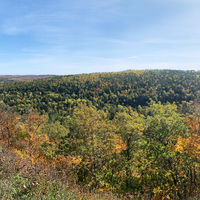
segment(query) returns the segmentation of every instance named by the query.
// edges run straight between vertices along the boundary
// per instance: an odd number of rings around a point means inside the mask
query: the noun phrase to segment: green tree
[[[136,162],[137,164],[136,157],[136,153],[138,150],[138,143],[142,137],[143,131],[145,127],[144,116],[134,111],[133,111],[130,106],[129,108],[127,108],[126,112],[121,113],[117,113],[114,120],[118,128],[118,131],[127,147],[126,150],[122,151],[121,156],[118,163],[117,164],[121,166],[121,169],[125,169],[125,172],[126,176],[124,182],[126,184],[121,186],[127,191],[134,190],[136,189],[135,184],[135,179],[138,179],[132,175],[136,173],[137,169]]]
[[[177,113],[177,106],[174,104],[170,104],[162,105],[160,102],[158,103],[151,102],[150,107],[146,108],[146,112],[149,114],[146,120],[147,124],[147,128],[143,131],[144,138],[144,142],[141,146],[143,150],[138,158],[139,164],[138,166],[140,170],[141,176],[141,182],[146,192],[159,198],[167,197],[173,199],[181,199],[185,198],[188,193],[188,185],[190,185],[189,171],[191,167],[194,167],[194,160],[187,152],[179,151],[174,150],[178,147],[180,137],[187,138],[188,135],[186,131],[187,129],[185,125],[184,119],[181,114]]]

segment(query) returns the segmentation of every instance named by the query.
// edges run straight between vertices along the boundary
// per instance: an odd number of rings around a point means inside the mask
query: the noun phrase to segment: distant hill
[[[0,82],[11,81],[9,82],[16,81],[29,81],[39,79],[47,78],[51,77],[55,77],[57,75],[0,75]]]
[[[169,102],[179,104],[183,101],[191,101],[195,100],[200,92],[200,72],[192,71],[170,70],[128,70],[128,71],[109,73],[100,73],[60,76],[17,76],[5,77],[11,80],[19,80],[16,82],[3,82],[0,86],[0,100],[9,105],[15,108],[18,112],[22,113],[28,108],[33,108],[37,109],[42,113],[46,112],[50,116],[55,117],[67,116],[73,111],[73,107],[79,102],[87,103],[87,105],[91,103],[98,109],[102,109],[108,112],[111,120],[117,111],[118,113],[122,106],[130,107],[137,109],[138,105],[145,106],[151,99],[155,101],[160,101],[163,103]],[[18,82],[23,79],[34,80],[32,81],[24,81]]]

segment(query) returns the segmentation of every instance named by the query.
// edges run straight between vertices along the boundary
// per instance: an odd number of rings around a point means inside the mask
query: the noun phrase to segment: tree
[[[121,157],[118,163],[121,167],[121,170],[125,168],[125,175],[126,173],[125,182],[125,186],[122,186],[128,191],[132,190],[132,191],[136,189],[135,180],[136,177],[133,176],[134,172],[136,175],[137,171],[137,169],[136,162],[137,164],[136,157],[136,153],[138,150],[138,143],[139,141],[142,137],[143,131],[145,127],[144,116],[131,109],[131,107],[128,107],[126,111],[127,112],[117,113],[114,120],[118,129],[118,131],[122,138],[124,143],[126,143],[126,147],[128,147],[123,151],[121,153]]]
[[[190,169],[195,167],[194,164],[194,160],[180,145],[180,138],[188,138],[187,130],[184,119],[181,114],[177,113],[177,107],[175,104],[171,104],[161,105],[161,103],[156,104],[155,102],[151,102],[150,107],[146,108],[146,112],[150,115],[147,116],[147,128],[143,131],[144,139],[144,143],[140,146],[143,150],[138,158],[139,164],[138,166],[140,170],[141,176],[141,183],[144,187],[145,184],[145,192],[149,193],[159,198],[166,197],[174,199],[183,199],[188,193],[191,178]]]
[[[66,145],[66,152],[68,152],[70,156],[76,157],[80,156],[81,162],[77,167],[77,173],[79,181],[87,182],[90,186],[101,187],[102,185],[102,180],[105,180],[105,174],[101,172],[105,171],[106,174],[106,170],[110,171],[110,164],[114,154],[119,154],[121,151],[126,149],[126,144],[122,140],[120,136],[116,134],[116,128],[114,124],[110,121],[106,119],[106,113],[102,111],[98,111],[91,105],[87,107],[87,106],[80,104],[75,109],[73,114],[73,118],[70,119],[70,132],[68,136],[68,141]]]

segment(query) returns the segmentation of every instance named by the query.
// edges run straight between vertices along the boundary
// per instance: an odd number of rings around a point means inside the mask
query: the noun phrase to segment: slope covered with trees
[[[177,105],[168,103],[165,106],[160,103],[151,102],[145,109],[139,110],[145,114],[140,114],[129,107],[121,113],[117,113],[112,120],[107,119],[105,111],[98,111],[92,106],[78,105],[74,110],[73,115],[68,117],[62,126],[59,122],[53,123],[48,123],[48,117],[44,115],[40,115],[36,112],[31,112],[20,115],[14,112],[4,105],[1,105],[0,114],[1,119],[0,124],[1,132],[0,145],[1,149],[0,156],[1,178],[0,184],[1,186],[0,193],[1,197],[18,199],[53,198],[69,199],[69,195],[74,199],[78,198],[74,188],[69,190],[75,184],[83,187],[87,187],[90,191],[94,190],[104,194],[112,192],[113,194],[117,193],[120,199],[126,198],[143,199],[184,199],[198,194],[200,181],[199,160],[200,149],[199,144],[200,139],[199,132],[199,113],[191,113],[185,116],[177,112]],[[86,198],[90,198],[92,194],[88,194]],[[195,105],[197,109],[199,105]]]
[[[15,107],[16,111],[22,113],[28,108],[37,108],[40,113],[48,113],[51,118],[61,118],[70,114],[75,104],[79,102],[86,103],[88,106],[91,102],[97,109],[102,109],[109,112],[109,118],[112,119],[119,110],[118,106],[130,106],[134,108],[147,105],[150,99],[164,103],[169,102],[179,104],[183,101],[187,101],[194,100],[197,96],[200,90],[200,72],[190,71],[156,70],[153,71],[146,70],[142,71],[127,71],[116,73],[110,73],[88,74],[66,76],[62,76],[26,82],[6,82],[0,85],[0,99],[6,104]]]
[[[5,82],[1,84],[0,125],[0,167],[1,171],[0,196],[5,199],[76,199],[93,198],[98,193],[104,199],[183,199],[193,197],[198,199],[200,182],[200,147],[199,142],[200,108],[198,100],[200,80],[199,72],[189,71],[178,71],[157,70],[153,71],[128,71],[117,73],[110,73],[88,74],[57,77],[25,82]],[[76,189],[80,187],[81,195]]]

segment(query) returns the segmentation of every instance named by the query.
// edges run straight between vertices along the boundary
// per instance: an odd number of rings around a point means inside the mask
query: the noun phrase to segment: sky
[[[28,75],[53,74],[60,75],[77,74],[99,72],[110,72],[127,70],[154,69],[200,70],[200,0],[88,0],[0,0],[0,75]]]

